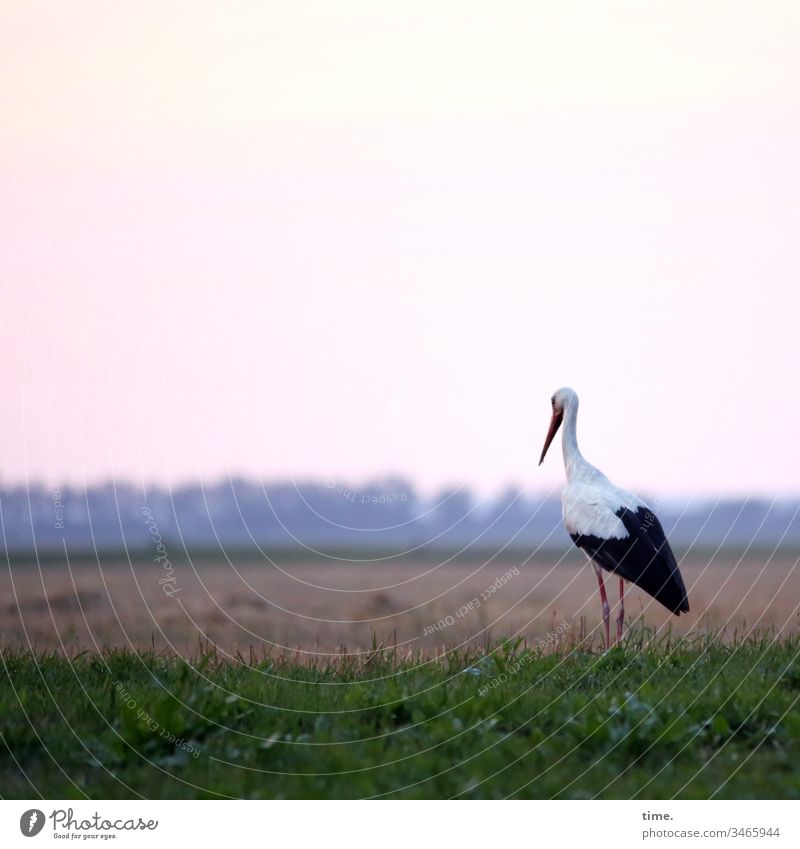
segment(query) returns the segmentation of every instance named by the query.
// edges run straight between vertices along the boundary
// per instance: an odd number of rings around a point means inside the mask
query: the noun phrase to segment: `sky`
[[[3,344],[0,485],[49,480],[79,484],[109,480],[168,484],[236,476],[357,481],[396,472],[429,489],[464,482],[486,492],[511,484],[549,490],[564,480],[558,451],[537,468],[554,389],[569,384],[580,394],[579,439],[584,454],[621,486],[659,494],[800,494],[796,445],[800,407],[797,330],[800,301],[800,6],[791,2],[620,3],[446,2],[120,3],[3,1],[0,40],[0,298]]]

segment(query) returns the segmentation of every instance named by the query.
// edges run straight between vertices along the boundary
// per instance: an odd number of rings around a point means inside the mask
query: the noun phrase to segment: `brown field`
[[[200,644],[213,643],[224,653],[271,650],[324,654],[369,649],[375,639],[403,650],[433,651],[465,642],[482,644],[493,638],[521,636],[534,643],[556,629],[573,637],[586,630],[597,637],[600,612],[595,578],[590,566],[574,557],[557,554],[505,555],[501,562],[482,559],[381,560],[364,563],[276,556],[272,564],[251,554],[230,557],[231,563],[204,560],[175,562],[173,583],[159,583],[168,573],[153,561],[74,562],[37,566],[35,562],[16,564],[0,577],[1,644],[73,651],[113,646],[195,653]],[[642,618],[651,627],[676,633],[724,627],[731,638],[758,625],[786,633],[799,629],[800,575],[796,552],[779,552],[775,556],[729,552],[715,555],[687,555],[681,562],[693,612],[675,618],[632,585],[626,591],[627,622]],[[616,581],[606,580],[611,599],[617,599]]]

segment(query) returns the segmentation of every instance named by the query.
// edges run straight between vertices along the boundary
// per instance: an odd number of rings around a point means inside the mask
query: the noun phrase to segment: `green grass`
[[[3,797],[96,798],[147,797],[359,798],[372,796],[438,798],[615,798],[800,797],[800,710],[800,640],[763,634],[729,642],[710,635],[670,643],[639,630],[621,647],[602,654],[579,642],[551,654],[504,642],[483,650],[455,650],[436,657],[405,657],[377,645],[372,652],[304,663],[302,656],[227,658],[206,651],[193,660],[116,650],[73,657],[4,650],[0,672],[0,793]]]

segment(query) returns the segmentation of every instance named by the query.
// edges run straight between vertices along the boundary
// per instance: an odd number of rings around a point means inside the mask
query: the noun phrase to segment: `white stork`
[[[628,580],[639,586],[676,615],[690,610],[683,580],[659,520],[642,500],[611,483],[607,477],[584,459],[577,445],[576,424],[579,401],[574,389],[563,387],[551,397],[552,417],[539,463],[543,463],[547,450],[563,421],[564,426],[562,443],[567,482],[562,494],[562,503],[564,524],[573,541],[591,560],[599,584],[606,641],[606,647],[610,645],[610,610],[603,580],[603,569],[619,576],[619,609],[616,620],[617,643],[621,639],[624,621],[624,582]]]

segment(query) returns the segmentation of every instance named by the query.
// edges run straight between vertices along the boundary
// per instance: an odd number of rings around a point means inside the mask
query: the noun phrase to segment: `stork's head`
[[[552,416],[549,428],[544,445],[539,464],[540,466],[543,461],[550,445],[558,430],[561,425],[565,413],[567,409],[573,407],[577,410],[578,400],[577,393],[572,389],[568,387],[562,387],[551,396]]]

